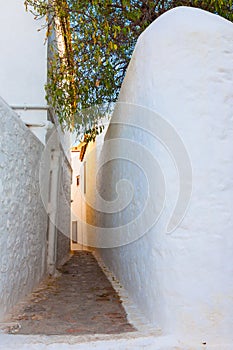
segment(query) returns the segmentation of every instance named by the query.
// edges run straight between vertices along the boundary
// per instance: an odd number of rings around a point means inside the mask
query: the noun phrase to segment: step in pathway
[[[126,314],[121,301],[118,295],[105,275],[91,252],[83,251],[78,251],[73,253],[72,257],[59,270],[60,276],[55,278],[51,277],[48,279],[34,291],[26,303],[24,302],[13,315],[9,321],[9,325],[8,333],[12,334],[33,335],[71,335],[73,336],[87,334],[117,334],[136,331],[134,327],[128,322]]]

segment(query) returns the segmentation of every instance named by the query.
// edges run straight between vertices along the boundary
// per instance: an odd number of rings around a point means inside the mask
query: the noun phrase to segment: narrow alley
[[[75,251],[69,261],[68,260],[59,270],[61,276],[48,279],[35,290],[27,300],[20,304],[9,321],[13,326],[8,328],[8,332],[12,334],[37,335],[35,334],[52,335],[67,335],[96,334],[116,334],[120,333],[131,332],[135,330],[128,322],[125,312],[120,299],[107,278],[101,269],[91,252],[83,251]]]
[[[149,1],[1,0],[0,15],[1,56],[0,61],[0,350],[233,350],[233,120],[233,28],[232,1]]]

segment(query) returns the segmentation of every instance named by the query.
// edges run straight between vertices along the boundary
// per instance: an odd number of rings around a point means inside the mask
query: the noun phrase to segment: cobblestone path
[[[101,269],[91,252],[80,251],[74,253],[70,260],[60,269],[61,276],[57,278],[50,278],[32,294],[27,304],[24,303],[11,320],[20,324],[17,334],[25,334],[64,335],[97,334],[114,334],[126,332],[130,332],[135,330],[127,321],[126,314],[121,304],[119,297]]]

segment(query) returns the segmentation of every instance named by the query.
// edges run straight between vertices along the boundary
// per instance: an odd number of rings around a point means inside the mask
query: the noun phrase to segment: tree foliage
[[[25,4],[35,15],[36,19],[46,15],[49,37],[52,32],[51,28],[56,25],[62,39],[62,49],[57,50],[56,45],[52,45],[49,69],[49,79],[46,88],[49,103],[53,106],[62,124],[70,129],[74,128],[78,130],[84,125],[84,133],[91,135],[90,139],[95,138],[95,133],[99,133],[97,118],[92,118],[92,123],[85,123],[85,117],[89,120],[88,113],[83,114],[83,110],[95,105],[107,106],[111,102],[116,101],[128,64],[138,37],[147,26],[159,16],[168,10],[180,5],[196,7],[218,14],[233,22],[232,0],[131,0],[26,0]],[[101,107],[96,114],[103,112]]]

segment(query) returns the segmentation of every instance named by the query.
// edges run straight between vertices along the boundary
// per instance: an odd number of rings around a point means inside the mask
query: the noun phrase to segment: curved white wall
[[[181,338],[193,338],[199,343],[205,342],[224,345],[232,343],[233,277],[233,208],[232,204],[233,192],[233,126],[232,122],[233,100],[233,25],[222,18],[197,9],[181,7],[168,12],[152,23],[139,39],[125,78],[118,101],[144,106],[135,108],[122,104],[116,111],[105,140],[120,139],[117,151],[130,159],[131,155],[124,145],[124,138],[136,142],[140,149],[135,148],[138,164],[143,164],[151,152],[162,168],[165,180],[167,195],[164,210],[158,222],[141,238],[132,243],[116,248],[99,250],[103,259],[124,285],[143,313],[158,327],[166,333],[172,333]],[[142,130],[142,125],[153,131],[154,124],[148,125],[153,115],[147,108],[158,113],[177,133],[183,142],[191,161],[192,175],[185,174],[181,186],[189,186],[188,181],[192,181],[192,196],[184,219],[172,233],[166,234],[167,225],[179,191],[179,179],[173,157],[176,152],[176,142],[171,149],[172,156],[164,145],[147,132]],[[142,174],[136,172],[133,165],[122,160],[111,166],[102,173],[102,190],[110,201],[115,199],[115,181],[119,178],[131,179],[136,194],[134,206],[117,216],[120,224],[124,224],[140,207],[140,202],[145,196]],[[174,134],[169,135],[159,122],[155,133],[172,144]],[[154,193],[149,190],[149,199],[154,207],[163,189],[157,188]],[[130,122],[141,125],[139,129],[112,125],[119,121],[125,123]],[[158,181],[152,162],[146,177]],[[187,159],[181,171],[185,172],[189,166]],[[115,225],[114,216],[110,216],[110,224]],[[139,223],[147,228],[148,221]],[[111,147],[108,147],[107,153],[111,152]]]

